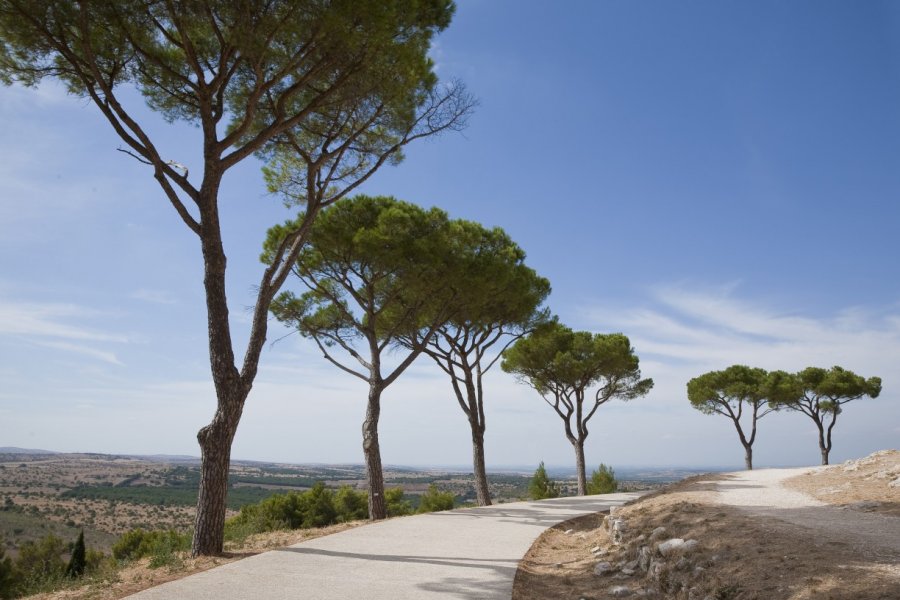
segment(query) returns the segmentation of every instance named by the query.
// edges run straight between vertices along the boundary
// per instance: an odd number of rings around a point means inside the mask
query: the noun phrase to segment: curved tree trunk
[[[577,495],[582,496],[586,495],[586,471],[583,445],[585,441],[574,440],[572,443],[575,450],[576,460],[577,482]]]
[[[370,388],[368,399],[366,415],[362,428],[363,438],[363,449],[365,458],[368,493],[368,504],[369,516],[371,520],[385,519],[387,515],[386,505],[384,495],[384,483],[378,436],[378,422],[380,414],[380,397],[382,390],[382,386],[373,384]]]
[[[484,425],[480,425],[474,421],[470,420],[472,433],[473,451],[473,468],[475,483],[476,498],[478,506],[487,506],[492,505],[486,471],[484,452]]]

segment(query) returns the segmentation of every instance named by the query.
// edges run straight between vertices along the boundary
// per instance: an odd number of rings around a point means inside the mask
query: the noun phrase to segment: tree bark
[[[752,445],[745,445],[745,464],[747,470],[753,470],[752,455]]]
[[[480,425],[473,420],[470,420],[472,434],[473,450],[473,464],[477,505],[482,506],[489,506],[492,504],[491,499],[486,471],[484,452],[484,425]]]
[[[217,410],[211,423],[200,430],[198,436],[201,452],[201,471],[196,518],[191,552],[193,556],[221,554],[223,550],[224,526],[231,446],[250,387],[244,383],[235,365],[225,286],[226,259],[223,248],[216,200],[220,177],[212,167],[207,165],[206,177],[201,188],[201,245],[204,262],[204,282],[207,310],[210,366],[217,399]]]
[[[363,448],[365,459],[368,490],[368,502],[369,516],[371,520],[385,519],[387,515],[386,505],[384,495],[384,483],[378,436],[378,422],[380,414],[380,396],[383,388],[377,384],[372,384],[369,391],[366,415],[362,428],[363,438]]]
[[[821,458],[821,465],[828,465],[829,450],[826,448],[824,426],[817,420],[816,422],[818,428],[819,436],[819,446]]]
[[[584,445],[584,440],[574,440],[572,443],[575,450],[576,460],[577,482],[577,495],[582,496],[586,495],[586,470],[583,443]]]

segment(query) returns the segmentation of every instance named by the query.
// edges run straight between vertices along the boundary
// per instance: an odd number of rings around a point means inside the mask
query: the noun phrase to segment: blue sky
[[[380,171],[364,188],[365,193],[391,195],[507,230],[529,254],[529,263],[554,284],[549,306],[571,327],[628,334],[656,388],[647,398],[604,406],[595,417],[587,445],[588,462],[618,465],[741,465],[741,448],[728,421],[691,410],[683,386],[693,376],[736,363],[791,370],[836,364],[885,380],[881,398],[850,403],[835,430],[835,461],[898,445],[900,434],[900,240],[900,5],[888,2],[573,2],[564,6],[538,2],[462,1],[452,24],[432,50],[441,78],[460,77],[481,102],[466,131],[410,146],[404,164]],[[208,371],[199,246],[160,193],[147,169],[115,149],[121,145],[95,108],[48,83],[38,90],[0,88],[0,444],[70,451],[198,454],[195,432],[210,419],[215,402]],[[359,462],[365,389],[320,358],[310,343],[293,336],[268,346],[233,449],[237,458],[308,462]],[[468,426],[440,372],[422,359],[385,394],[381,434],[384,461],[396,464],[468,464],[470,457]],[[263,187],[258,163],[249,160],[227,176],[221,198],[234,329],[241,340],[260,271],[257,256],[267,227],[291,215]],[[572,454],[558,419],[533,391],[498,371],[487,378],[488,464],[572,464]],[[812,422],[799,415],[775,414],[763,419],[755,451],[758,464],[815,464],[818,455]],[[133,94],[128,99],[168,155],[199,173],[196,129],[156,119]],[[287,333],[275,325],[270,341]]]

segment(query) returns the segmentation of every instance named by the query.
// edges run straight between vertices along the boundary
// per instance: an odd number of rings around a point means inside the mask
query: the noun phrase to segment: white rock
[[[684,545],[681,548],[682,553],[686,553],[693,552],[698,546],[697,540],[691,539],[685,541]]]
[[[657,547],[657,549],[662,556],[668,556],[676,552],[684,545],[685,541],[680,538],[673,538],[660,543]]]
[[[634,575],[635,571],[634,569],[630,569],[626,567],[621,570],[621,573],[625,575],[630,576]]]
[[[595,565],[594,570],[594,574],[600,576],[605,575],[609,573],[613,570],[612,564],[607,561],[601,561]]]
[[[898,477],[898,478],[892,481],[888,484],[888,486],[893,488],[900,487],[900,477]]]
[[[652,532],[650,536],[650,541],[654,541],[660,538],[666,531],[666,527],[656,527]]]
[[[647,546],[641,546],[638,551],[638,564],[639,568],[643,571],[647,571],[649,568],[652,556],[651,549]]]
[[[601,547],[599,546],[594,546],[596,547],[592,547],[590,551],[592,553],[598,553],[601,551]]]
[[[572,533],[573,533],[574,530],[573,529],[569,529],[565,531],[564,534],[568,535]]]
[[[630,588],[626,586],[615,586],[608,589],[608,595],[615,597],[625,597],[629,596],[633,593]]]

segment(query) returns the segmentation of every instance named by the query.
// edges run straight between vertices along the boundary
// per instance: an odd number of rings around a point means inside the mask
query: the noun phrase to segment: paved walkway
[[[396,600],[419,600],[433,598],[474,600],[509,599],[518,563],[541,532],[558,523],[579,516],[608,509],[640,495],[635,492],[504,504],[491,507],[466,509],[388,520],[257,555],[143,591],[131,597],[141,600],[209,599]]]

